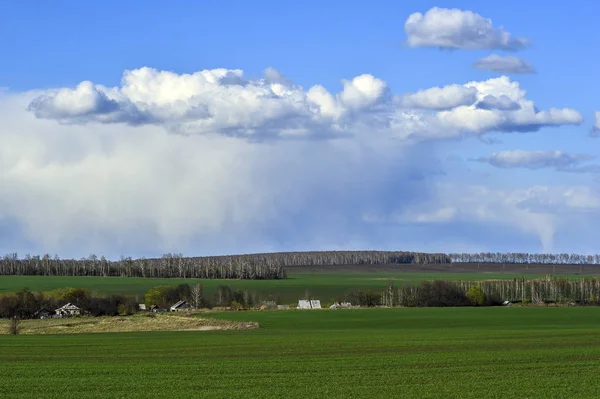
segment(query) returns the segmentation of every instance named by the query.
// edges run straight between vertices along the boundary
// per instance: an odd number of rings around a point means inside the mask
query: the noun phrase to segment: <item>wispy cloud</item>
[[[585,154],[570,154],[560,150],[548,151],[535,151],[513,150],[509,151],[496,152],[487,157],[481,157],[476,159],[476,161],[486,163],[499,168],[525,168],[534,170],[541,169],[553,169],[557,171],[573,173],[600,173],[600,165],[582,165],[582,163],[596,158],[596,156]]]
[[[505,74],[529,74],[536,73],[535,68],[528,62],[518,57],[510,55],[502,56],[495,54],[490,55],[476,61],[473,65],[474,68],[482,70],[487,70]]]

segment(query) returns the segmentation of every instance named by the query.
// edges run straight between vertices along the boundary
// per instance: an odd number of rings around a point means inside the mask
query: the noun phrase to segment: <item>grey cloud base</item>
[[[532,74],[537,72],[531,64],[520,58],[508,55],[506,56],[501,56],[494,54],[489,55],[476,61],[473,65],[474,69],[486,70],[506,74]]]

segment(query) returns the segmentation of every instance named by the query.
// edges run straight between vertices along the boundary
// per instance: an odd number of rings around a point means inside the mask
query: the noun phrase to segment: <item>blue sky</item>
[[[151,255],[173,250],[193,255],[274,250],[363,248],[441,251],[561,251],[594,252],[593,225],[600,220],[599,175],[592,157],[597,155],[598,139],[591,137],[600,84],[596,78],[600,40],[595,28],[600,6],[594,2],[546,3],[507,1],[502,3],[462,1],[287,2],[158,2],[46,3],[23,1],[0,5],[0,87],[8,88],[0,96],[2,164],[0,203],[0,251],[45,252],[78,257],[90,253]],[[492,111],[480,118],[497,118],[486,128],[459,108],[477,106],[471,102],[442,109],[392,105],[423,89],[457,85],[468,98],[467,82],[483,82],[505,76],[527,93],[517,101],[533,102],[537,111],[517,117],[507,111]],[[237,91],[200,85],[197,93],[175,94],[162,91],[153,98],[156,82],[218,68],[244,71]],[[491,21],[492,26],[530,43],[516,52],[482,38],[468,49],[459,42],[470,28],[461,18],[471,12]],[[245,86],[280,94],[260,82],[269,66],[284,75],[293,100],[236,107]],[[491,54],[519,57],[537,70],[526,74],[475,69],[473,63]],[[411,45],[405,24],[411,14],[431,11],[432,24],[415,26],[422,44]],[[317,84],[340,100],[333,111],[306,93]],[[392,127],[377,124],[383,119],[398,121],[398,113],[416,115],[424,124],[417,130],[405,120]],[[439,29],[450,29],[452,44],[443,49],[430,44],[439,38]],[[145,67],[157,72],[137,75],[129,88],[122,81],[125,72]],[[477,101],[487,94],[499,97],[505,89],[478,84]],[[427,92],[427,101],[457,100],[457,91],[444,95]],[[173,193],[157,200],[155,190],[168,184]],[[348,86],[341,82],[366,74],[369,78]],[[547,116],[534,113],[554,108],[564,113]],[[183,120],[178,110],[183,105],[191,107]],[[545,116],[548,127],[531,126]],[[318,106],[319,119],[305,116]],[[82,81],[94,82],[77,90]],[[454,112],[449,121],[441,113]],[[442,10],[457,10],[451,17]],[[442,27],[440,21],[454,21]]]

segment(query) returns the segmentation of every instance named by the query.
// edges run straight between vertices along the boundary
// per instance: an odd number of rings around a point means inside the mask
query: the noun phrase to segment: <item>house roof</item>
[[[177,308],[183,306],[181,305],[185,305],[188,303],[185,301],[178,301],[178,302],[174,304],[174,305],[170,307],[173,308]]]
[[[79,310],[80,308],[75,305],[71,303],[68,303],[57,309],[55,310]]]

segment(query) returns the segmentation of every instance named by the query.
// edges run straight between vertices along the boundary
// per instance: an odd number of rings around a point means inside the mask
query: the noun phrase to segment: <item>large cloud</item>
[[[241,72],[220,70],[185,75],[142,69],[126,73],[121,87],[109,88],[86,82],[72,89],[0,94],[0,142],[0,172],[0,251],[58,252],[61,256],[82,256],[93,252],[111,255],[154,255],[169,251],[199,254],[343,248],[446,250],[461,248],[490,249],[488,227],[472,212],[456,220],[453,209],[466,200],[456,197],[464,185],[458,183],[450,203],[437,186],[446,178],[444,165],[436,158],[439,148],[435,139],[496,131],[524,131],[564,123],[580,123],[580,114],[571,110],[538,111],[517,83],[505,77],[459,85],[476,97],[443,111],[433,110],[444,101],[444,88],[427,92],[421,108],[406,108],[392,95],[385,82],[367,74],[343,81],[340,93],[333,94],[320,85],[304,90],[273,69],[266,70],[264,79],[245,81]],[[556,215],[538,214],[532,209],[503,206],[485,223],[527,233],[520,243],[536,249],[532,241]],[[263,140],[259,142],[239,138],[290,137],[345,137],[339,140]],[[373,222],[373,217],[392,214],[409,215],[406,223]],[[415,230],[413,224],[429,220],[427,230]],[[521,227],[529,217],[538,227]],[[481,224],[476,238],[465,235]],[[451,236],[460,247],[444,245]],[[165,129],[181,132],[203,134],[166,134]],[[436,246],[430,237],[440,237]]]
[[[109,88],[84,81],[74,89],[61,89],[49,91],[31,101],[29,108],[37,117],[57,120],[68,123],[98,122],[103,123],[160,124],[180,133],[219,133],[233,136],[260,137],[276,136],[288,137],[343,134],[344,126],[354,118],[354,114],[360,113],[363,122],[370,122],[369,114],[385,101],[388,90],[384,82],[367,74],[343,81],[343,90],[335,96],[320,86],[315,86],[306,91],[290,82],[277,71],[271,68],[266,71],[264,80],[244,80],[242,71],[221,69],[205,70],[191,74],[177,74],[145,67],[124,73],[121,87]]]
[[[361,212],[388,212],[398,206],[416,201],[427,194],[429,183],[424,177],[440,171],[426,143],[408,149],[401,143],[375,137],[327,141],[285,141],[254,143],[220,135],[171,135],[155,125],[135,126],[99,123],[62,125],[41,119],[23,110],[35,93],[0,96],[0,142],[11,144],[0,146],[1,176],[0,251],[48,251],[66,255],[82,256],[94,252],[117,256],[121,254],[158,254],[168,251],[180,251],[193,254],[305,249],[395,247],[391,238],[365,229],[360,220]],[[359,93],[350,93],[354,105],[369,100]],[[18,244],[8,244],[13,237],[20,237]]]
[[[514,37],[501,27],[494,27],[491,20],[471,11],[465,11],[458,9],[450,9],[433,7],[424,14],[419,12],[411,14],[407,19],[404,27],[407,37],[408,45],[412,47],[434,47],[450,49],[498,49],[512,51],[519,50],[525,47],[528,43],[527,39]]]
[[[366,74],[342,81],[343,89],[334,95],[322,86],[316,85],[307,90],[291,82],[271,67],[265,73],[265,78],[256,80],[244,80],[242,71],[218,69],[180,75],[170,72],[143,68],[124,72],[121,87],[108,88],[85,81],[73,89],[64,88],[45,92],[32,100],[28,108],[39,118],[54,119],[64,123],[123,123],[131,125],[159,125],[175,132],[187,134],[217,134],[259,140],[274,138],[308,139],[356,136],[367,134],[415,140],[445,137],[458,137],[465,134],[479,135],[492,131],[535,131],[541,127],[580,123],[583,117],[572,109],[551,109],[547,111],[538,111],[516,82],[504,77],[486,81],[432,88],[399,96],[393,96],[385,81]]]
[[[596,158],[595,156],[584,154],[570,154],[560,150],[534,151],[515,150],[511,151],[503,151],[494,153],[488,157],[480,157],[476,161],[487,163],[493,166],[501,168],[525,168],[534,170],[539,169],[548,168],[571,173],[600,172],[600,165],[581,165],[582,162]]]
[[[473,64],[474,68],[484,70],[488,70],[505,74],[530,74],[536,72],[535,68],[528,62],[518,57],[508,55],[502,56],[495,54],[490,55],[478,60]]]

